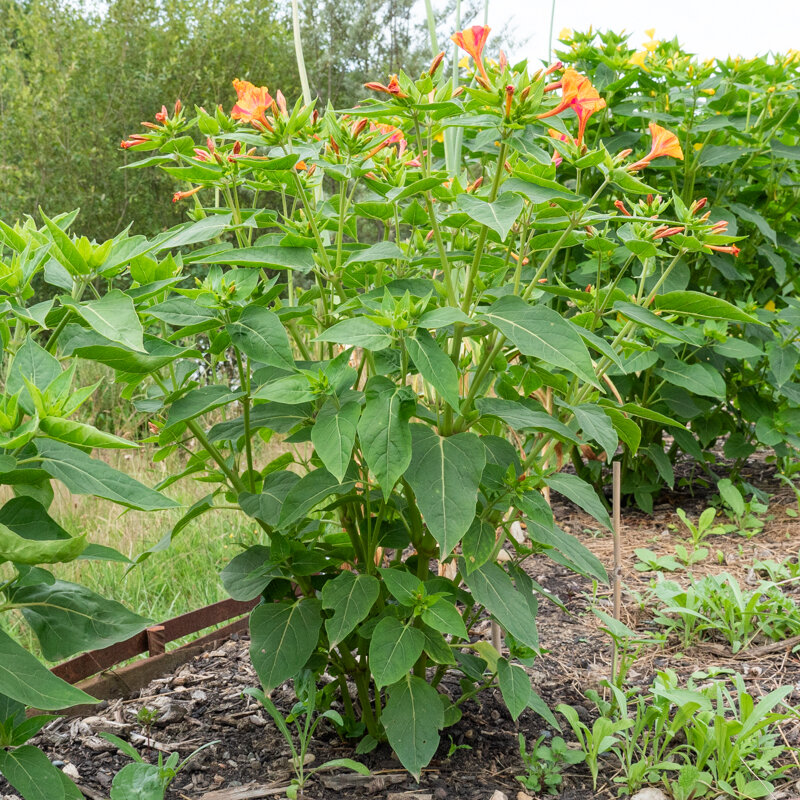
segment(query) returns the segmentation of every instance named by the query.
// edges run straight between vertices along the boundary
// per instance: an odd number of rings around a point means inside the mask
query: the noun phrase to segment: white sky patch
[[[585,31],[591,26],[595,29],[633,32],[629,43],[638,50],[646,39],[645,29],[655,28],[655,39],[672,39],[676,34],[685,48],[703,58],[741,55],[745,57],[800,48],[800,0],[768,0],[760,2],[749,0],[666,0],[660,3],[649,0],[555,0],[553,32],[554,47],[559,47],[557,37],[562,28]],[[533,61],[547,59],[552,0],[489,0],[489,26],[498,31],[508,23],[523,44],[508,54],[513,58],[527,57]],[[482,11],[476,20],[464,20],[464,25],[484,23]],[[492,51],[500,44],[491,36],[489,46]],[[419,13],[424,15],[424,5],[419,3]],[[433,0],[436,8],[441,1]]]

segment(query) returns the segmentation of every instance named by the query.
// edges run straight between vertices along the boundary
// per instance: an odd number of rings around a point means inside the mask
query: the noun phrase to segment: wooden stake
[[[618,460],[612,463],[612,502],[613,524],[613,568],[612,572],[613,590],[613,614],[615,619],[619,621],[621,614],[621,578],[622,570],[621,537],[621,464]],[[618,648],[615,641],[612,665],[611,682],[614,683],[616,677],[618,664]]]

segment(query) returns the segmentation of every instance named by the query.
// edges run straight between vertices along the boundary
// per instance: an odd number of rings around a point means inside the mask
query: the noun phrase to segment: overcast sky
[[[633,33],[629,43],[638,48],[645,39],[644,29],[656,28],[656,38],[671,38],[676,35],[687,49],[704,57],[734,55],[752,56],[770,51],[784,52],[791,48],[800,49],[800,0],[645,0],[555,0],[554,40],[563,28],[585,30],[589,27],[629,31]],[[510,21],[520,40],[528,37],[527,45],[512,53],[516,57],[546,58],[552,0],[489,0],[489,25],[497,30]],[[482,16],[477,20],[465,20],[466,24],[483,22]]]

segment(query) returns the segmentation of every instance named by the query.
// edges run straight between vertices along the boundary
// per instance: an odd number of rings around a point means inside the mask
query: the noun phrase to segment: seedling
[[[294,772],[291,786],[286,789],[286,796],[291,800],[303,797],[304,788],[309,779],[315,774],[321,771],[342,768],[351,770],[366,776],[370,775],[368,768],[359,762],[346,758],[330,760],[310,770],[306,770],[306,762],[310,743],[319,723],[325,718],[340,727],[345,723],[339,713],[331,709],[317,713],[316,698],[317,694],[314,674],[309,670],[303,670],[295,679],[295,691],[298,698],[289,715],[284,717],[267,695],[259,689],[246,689],[245,694],[253,697],[261,703],[272,718],[291,750],[291,766]],[[294,725],[295,736],[292,735],[289,725]]]
[[[557,795],[563,779],[562,774],[564,767],[582,763],[585,759],[585,755],[582,751],[569,748],[562,737],[555,736],[549,745],[542,744],[547,738],[543,735],[538,738],[529,752],[526,748],[526,742],[524,734],[520,732],[518,738],[520,756],[526,768],[526,774],[515,777],[526,789],[538,793],[544,791],[552,795]]]

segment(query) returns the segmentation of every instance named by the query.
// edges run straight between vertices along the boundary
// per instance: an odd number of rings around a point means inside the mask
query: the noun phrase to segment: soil
[[[248,640],[243,636],[197,658],[171,675],[155,680],[135,697],[105,703],[93,717],[57,720],[40,735],[37,744],[80,785],[89,800],[107,800],[113,775],[130,760],[96,734],[104,730],[125,737],[152,761],[160,751],[186,755],[207,742],[219,741],[196,757],[177,777],[167,797],[173,800],[241,800],[284,796],[282,789],[289,783],[288,748],[264,710],[241,691],[258,683],[248,658]],[[515,776],[523,772],[516,738],[521,731],[529,742],[554,733],[533,711],[526,711],[514,723],[497,694],[487,693],[464,705],[462,721],[444,732],[439,750],[417,785],[385,745],[360,759],[372,770],[369,778],[338,772],[319,775],[308,783],[305,796],[311,800],[345,797],[411,800],[528,800]],[[584,693],[609,675],[612,645],[589,609],[593,603],[611,610],[611,590],[568,572],[545,557],[536,555],[523,564],[529,573],[568,608],[569,615],[547,600],[541,602],[538,626],[543,653],[529,670],[534,687],[552,709],[560,702],[573,705],[586,722],[596,713]],[[766,527],[749,539],[737,533],[713,536],[704,543],[712,555],[689,570],[669,574],[669,579],[685,582],[709,573],[731,572],[744,587],[758,581],[752,569],[754,559],[782,561],[800,551],[800,520],[791,516],[798,503],[793,492],[776,480],[770,465],[754,457],[746,468],[743,478],[771,495]],[[730,669],[742,675],[755,698],[785,684],[797,687],[787,701],[800,705],[800,658],[789,643],[770,653],[758,644],[735,656],[724,643],[709,641],[681,650],[676,642],[641,652],[628,676],[629,684],[647,686],[659,670],[670,667],[684,680],[695,671],[712,667]],[[648,587],[654,574],[635,571],[634,548],[648,547],[660,554],[674,554],[675,543],[686,539],[675,511],[679,506],[695,519],[708,504],[711,490],[695,489],[661,495],[651,517],[635,510],[623,510],[621,531],[623,558],[623,622],[647,631],[648,615],[640,610],[634,594]],[[558,524],[585,543],[611,570],[613,546],[611,534],[598,532],[594,521],[556,497],[553,504]],[[596,793],[586,768],[582,764],[566,770],[559,800],[616,797],[612,769],[602,770]],[[323,723],[310,747],[316,764],[335,758],[354,757],[353,749]],[[800,799],[800,766],[789,769],[774,800]],[[787,745],[800,745],[800,722],[790,719],[780,728]],[[293,704],[290,684],[275,690],[271,698],[285,714]],[[143,707],[160,711],[150,730],[137,721],[137,712]],[[4,783],[0,779],[0,800],[17,800]],[[793,582],[783,588],[800,602],[800,590]],[[488,620],[472,632],[488,638]]]

